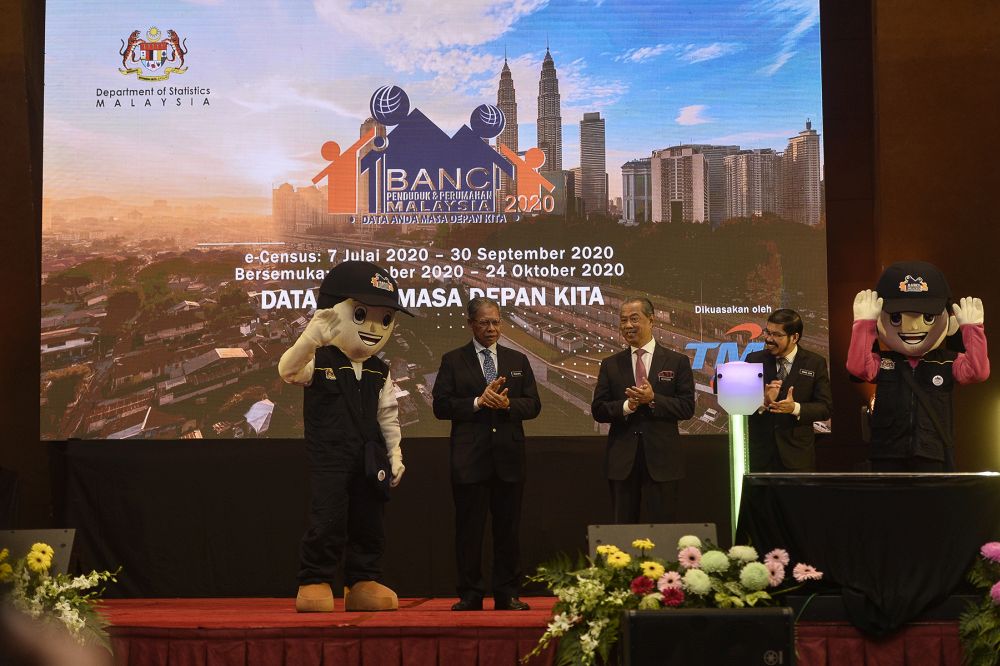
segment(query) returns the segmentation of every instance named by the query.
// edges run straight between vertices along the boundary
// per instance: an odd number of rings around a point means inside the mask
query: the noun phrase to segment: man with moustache
[[[605,467],[611,490],[613,521],[617,523],[638,523],[643,505],[648,521],[659,523],[675,522],[678,483],[684,474],[683,454],[677,423],[693,417],[695,405],[694,380],[688,357],[658,344],[653,337],[654,309],[650,299],[639,297],[623,301],[620,310],[620,332],[629,348],[602,360],[592,404],[592,416],[599,423],[610,423]]]
[[[798,313],[790,309],[778,309],[769,316],[763,333],[766,349],[748,354],[746,362],[764,364],[765,393],[763,403],[748,419],[750,468],[751,472],[815,472],[815,436],[812,422],[830,419],[832,408],[832,393],[826,361],[822,356],[807,350],[798,344],[802,337],[803,323]]]
[[[525,437],[522,422],[537,417],[541,407],[534,377],[528,358],[522,353],[498,344],[502,322],[498,303],[488,298],[475,298],[468,303],[468,325],[474,338],[469,343],[444,355],[433,389],[433,410],[436,418],[451,420],[450,449],[451,477],[455,508],[456,552],[459,601],[451,607],[456,611],[482,610],[485,588],[481,568],[483,536],[488,513],[492,515],[493,556],[492,589],[495,610],[529,610],[529,605],[519,600],[519,524],[525,472]]]

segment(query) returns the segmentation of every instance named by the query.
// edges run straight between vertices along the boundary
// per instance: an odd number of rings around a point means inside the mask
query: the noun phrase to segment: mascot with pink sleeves
[[[984,308],[980,298],[966,297],[955,303],[943,274],[930,263],[910,261],[894,263],[883,272],[874,290],[859,291],[854,302],[854,321],[846,368],[856,379],[876,384],[874,408],[871,414],[871,463],[873,472],[950,472],[955,470],[954,455],[952,391],[955,384],[967,384],[985,381],[990,374],[984,325]],[[944,346],[947,337],[960,331],[965,350],[962,354]]]

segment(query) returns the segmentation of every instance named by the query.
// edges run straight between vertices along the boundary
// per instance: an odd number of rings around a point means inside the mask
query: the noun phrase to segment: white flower
[[[758,555],[755,549],[750,546],[733,546],[728,553],[729,558],[733,560],[745,563],[757,560]]]
[[[548,631],[551,636],[557,637],[562,635],[572,627],[573,623],[568,615],[564,613],[561,613],[554,616],[548,627]]]
[[[696,595],[704,595],[711,591],[711,580],[707,574],[699,569],[690,569],[684,575],[683,580],[684,588]]]
[[[693,535],[685,535],[680,538],[677,547],[679,551],[687,547],[702,548],[702,543],[698,537]]]

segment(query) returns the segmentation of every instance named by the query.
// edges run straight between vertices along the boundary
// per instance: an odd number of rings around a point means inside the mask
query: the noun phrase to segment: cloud
[[[768,65],[760,69],[759,72],[769,77],[774,75],[778,71],[795,55],[796,51],[788,51],[777,54],[779,55]]]
[[[716,42],[708,45],[699,47],[694,45],[688,45],[679,57],[683,61],[692,64],[708,61],[734,53],[740,50],[740,45],[733,43]]]
[[[777,73],[797,52],[797,46],[803,35],[819,24],[819,3],[814,0],[766,0],[758,5],[758,10],[764,14],[771,23],[784,33],[780,41],[781,49],[774,57],[770,64],[760,69],[759,72],[769,77]]]
[[[725,145],[734,144],[744,146],[756,146],[765,147],[775,145],[782,145],[787,139],[796,135],[799,130],[772,130],[770,131],[749,131],[730,134],[706,139],[707,143]]]
[[[675,122],[680,125],[686,126],[702,124],[711,122],[712,120],[701,115],[708,107],[705,105],[690,105],[681,108]]]
[[[346,30],[385,48],[408,52],[418,49],[437,49],[455,46],[473,46],[490,42],[508,31],[521,18],[529,15],[547,5],[547,0],[464,0],[458,3],[444,3],[437,0],[373,0],[363,3],[352,0],[314,0],[314,6],[319,17],[338,30]]]
[[[662,43],[654,46],[641,47],[629,49],[613,58],[615,62],[633,62],[637,63],[654,58],[677,47]]]
[[[543,8],[549,0],[465,0],[460,3],[446,3],[439,0],[314,0],[314,6],[319,17],[346,40],[357,43],[357,49],[365,58],[381,60],[390,70],[409,75],[406,89],[413,103],[435,111],[434,119],[442,128],[451,127],[455,130],[468,120],[469,111],[484,100],[495,99],[503,58],[497,53],[491,53],[486,46],[513,28],[517,21]],[[542,54],[513,58],[510,63],[515,76],[515,86],[521,90],[520,104],[537,84]],[[514,65],[524,66],[524,59],[530,59],[534,70],[529,78],[525,70],[520,77]]]

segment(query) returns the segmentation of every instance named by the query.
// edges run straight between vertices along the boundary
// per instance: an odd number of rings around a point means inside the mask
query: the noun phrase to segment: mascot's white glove
[[[856,295],[853,305],[854,320],[877,320],[881,314],[883,303],[883,299],[879,297],[876,291],[872,290],[863,290]]]
[[[970,297],[964,297],[957,303],[953,304],[952,309],[957,321],[960,326],[968,324],[984,324],[984,307],[981,299]]]
[[[405,466],[402,461],[402,451],[398,446],[388,453],[392,476],[390,484],[391,487],[396,487],[400,482],[405,470]]]
[[[339,316],[334,308],[316,310],[312,318],[305,328],[301,337],[305,337],[311,342],[315,348],[332,344],[336,337],[338,332]]]
[[[306,385],[311,382],[314,369],[313,362],[317,348],[331,344],[335,339],[338,333],[339,316],[333,308],[317,310],[303,332],[291,347],[283,353],[278,364],[278,371],[283,380],[288,383]]]

